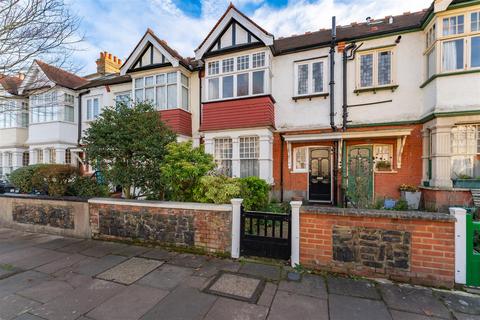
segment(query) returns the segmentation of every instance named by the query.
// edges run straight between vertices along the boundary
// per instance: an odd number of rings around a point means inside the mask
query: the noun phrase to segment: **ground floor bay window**
[[[247,130],[239,130],[220,132],[205,133],[204,142],[205,140],[205,151],[213,155],[219,172],[231,177],[242,177],[257,176],[272,184],[273,180],[273,133],[268,129],[251,129]]]

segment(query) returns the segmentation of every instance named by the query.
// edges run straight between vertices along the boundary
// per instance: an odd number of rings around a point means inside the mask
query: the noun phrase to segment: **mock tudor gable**
[[[274,37],[242,13],[231,3],[227,10],[207,36],[201,44],[195,51],[195,55],[196,59],[201,59],[210,54],[219,54],[227,51],[264,45],[267,46],[273,45]]]

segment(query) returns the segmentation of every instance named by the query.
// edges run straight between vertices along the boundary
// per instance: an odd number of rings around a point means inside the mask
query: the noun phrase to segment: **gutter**
[[[86,94],[90,93],[90,90],[85,90],[87,91],[80,92],[78,96],[79,101],[78,108],[78,124],[77,141],[77,145],[80,146],[81,145],[82,129],[82,96]]]

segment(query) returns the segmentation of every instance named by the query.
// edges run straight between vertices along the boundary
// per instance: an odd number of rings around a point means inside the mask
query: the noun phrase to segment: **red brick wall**
[[[159,111],[162,121],[174,131],[178,134],[180,134],[191,137],[192,135],[192,125],[191,114],[187,111],[180,108],[164,110]]]
[[[454,246],[454,221],[440,221],[413,219],[402,219],[348,215],[321,214],[300,212],[300,262],[308,267],[342,273],[353,274],[363,276],[385,277],[400,281],[437,286],[453,287],[454,282],[454,259],[455,255]],[[333,248],[332,231],[334,226],[372,228],[385,230],[406,231],[411,232],[411,245],[410,266],[409,270],[388,269],[383,270],[333,261]]]
[[[274,105],[271,96],[258,97],[206,103],[202,104],[202,122],[200,131],[205,131],[229,129],[263,127],[275,127]]]
[[[452,190],[444,190],[432,188],[421,188],[422,194],[422,203],[424,208],[430,211],[448,212],[448,208],[454,206],[459,206],[461,207],[468,206],[466,207],[473,206],[473,201],[471,191],[464,190],[460,191]]]
[[[135,205],[133,201],[132,205],[118,204],[112,204],[110,198],[108,203],[90,203],[89,206],[92,237],[102,239],[121,239],[150,242],[160,244],[196,248],[211,252],[222,253],[229,252],[231,247],[231,211],[225,211],[177,208],[152,206],[153,207]]]
[[[348,129],[348,131],[369,131],[393,129],[403,129],[408,128],[412,129],[411,135],[407,137],[402,156],[402,165],[400,169],[397,168],[396,152],[397,148],[397,138],[384,138],[348,140],[347,147],[356,145],[367,144],[393,144],[393,160],[394,168],[393,172],[374,172],[374,193],[377,198],[385,198],[385,197],[397,199],[401,196],[398,189],[401,184],[407,184],[420,185],[422,180],[422,146],[421,125],[409,125],[407,126],[385,126]],[[283,187],[285,192],[292,191],[306,192],[308,188],[308,173],[293,173],[288,167],[288,154],[287,145],[284,141],[283,152]],[[273,169],[275,185],[273,190],[280,191],[280,187],[281,138],[280,134],[275,134],[274,138],[273,155]],[[293,160],[293,150],[295,147],[308,146],[333,146],[333,141],[324,141],[320,142],[298,143],[292,143],[292,162]],[[284,135],[288,135],[310,133],[322,133],[331,132],[331,130],[316,130],[314,131],[307,131],[289,132]],[[339,187],[341,183],[341,175],[339,175]]]

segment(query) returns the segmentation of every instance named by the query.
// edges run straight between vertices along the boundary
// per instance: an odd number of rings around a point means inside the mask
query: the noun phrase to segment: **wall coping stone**
[[[455,217],[449,214],[435,212],[413,211],[399,211],[364,209],[331,207],[311,206],[302,206],[300,210],[300,214],[313,214],[328,215],[349,216],[368,217],[387,218],[391,219],[414,220],[448,221],[446,222],[455,221]]]
[[[15,198],[22,199],[43,200],[56,201],[73,202],[88,202],[89,199],[80,197],[71,196],[55,197],[44,195],[23,194],[11,193],[6,193],[4,194],[0,194],[0,198]]]
[[[132,206],[149,207],[179,209],[195,210],[206,211],[232,211],[232,204],[215,204],[205,203],[183,202],[161,201],[138,200],[128,199],[104,198],[92,198],[88,200],[88,203],[93,204],[106,204],[115,205]]]

